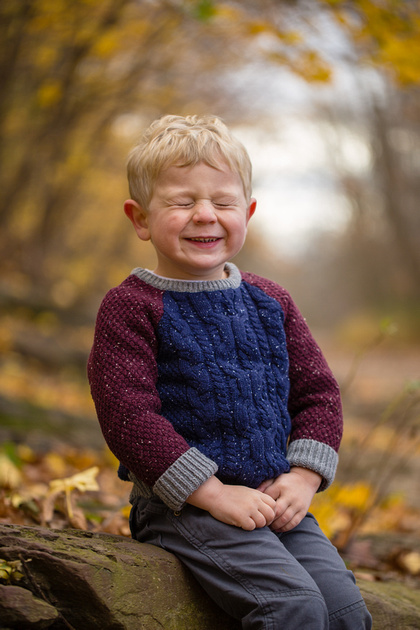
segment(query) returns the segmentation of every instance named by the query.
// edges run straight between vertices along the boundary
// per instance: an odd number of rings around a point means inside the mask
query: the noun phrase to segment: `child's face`
[[[161,172],[156,182],[153,195],[147,212],[132,200],[125,202],[124,210],[132,222],[140,239],[151,240],[157,254],[158,261],[155,273],[162,276],[176,279],[211,280],[224,278],[224,264],[239,252],[245,240],[248,221],[255,211],[256,201],[253,199],[248,203],[245,197],[240,177],[223,163],[218,170],[202,162],[194,166],[183,167],[172,166]]]

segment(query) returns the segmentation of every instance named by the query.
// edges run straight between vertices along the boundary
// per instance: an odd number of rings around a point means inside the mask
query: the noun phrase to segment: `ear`
[[[126,215],[132,223],[137,235],[141,240],[146,241],[151,239],[150,231],[148,225],[148,220],[146,211],[135,201],[131,199],[124,201],[124,211]]]
[[[254,214],[256,209],[257,203],[257,202],[255,198],[251,198],[250,201],[247,211],[247,220],[246,218],[247,223],[247,225],[250,219]]]

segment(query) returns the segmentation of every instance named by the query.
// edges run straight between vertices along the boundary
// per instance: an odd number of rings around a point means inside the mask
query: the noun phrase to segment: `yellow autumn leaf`
[[[304,52],[298,57],[293,62],[294,71],[301,75],[302,77],[311,82],[328,82],[331,78],[332,74],[331,69],[328,64],[325,63],[319,54],[316,51],[310,50]]]
[[[20,561],[7,561],[1,558],[0,559],[0,580],[7,584],[18,581],[24,577],[21,571],[22,566]]]
[[[58,81],[47,81],[39,88],[37,96],[39,105],[43,108],[47,108],[52,106],[56,104],[61,100],[62,94],[62,84]]]
[[[99,467],[95,466],[67,478],[53,480],[49,483],[50,487],[49,494],[50,498],[57,495],[61,492],[65,492],[67,512],[71,522],[74,517],[74,510],[73,508],[71,494],[73,490],[77,490],[82,493],[89,491],[96,491],[100,489],[96,481],[96,477],[99,471]]]
[[[15,464],[4,453],[0,453],[0,487],[11,489],[15,489],[20,485],[22,480],[22,476],[19,470]]]
[[[400,562],[403,568],[411,575],[420,575],[420,553],[415,551],[411,551],[404,555]]]
[[[216,4],[214,7],[214,17],[227,21],[228,24],[234,22],[232,23],[237,23],[244,19],[243,17],[243,13],[236,7],[231,6],[227,4]]]
[[[110,56],[114,53],[119,44],[119,34],[115,31],[113,32],[106,32],[99,37],[95,43],[93,50],[94,53],[101,57],[105,57]]]
[[[357,509],[363,511],[367,506],[372,495],[372,489],[367,483],[360,483],[343,485],[338,489],[338,493],[336,497],[337,503],[345,507]]]
[[[62,477],[67,471],[67,467],[66,463],[64,459],[61,455],[56,453],[51,452],[44,455],[44,463],[48,470],[49,476],[53,476],[57,478]]]
[[[131,505],[127,505],[123,507],[122,507],[120,511],[124,517],[128,519],[129,518],[132,506]]]
[[[263,33],[271,32],[271,25],[265,21],[260,20],[256,20],[254,21],[250,21],[247,26],[247,29],[250,35],[257,35]]]
[[[17,447],[17,451],[19,458],[22,462],[29,463],[34,463],[36,460],[37,456],[34,450],[29,446],[25,444],[18,444]]]
[[[99,472],[99,468],[95,466],[69,477],[62,479],[58,479],[50,481],[50,491],[53,492],[78,490],[79,492],[83,493],[87,491],[97,491],[99,488],[96,478]]]
[[[19,509],[20,506],[24,503],[26,499],[21,494],[17,493],[13,493],[10,498],[11,504],[15,509]]]

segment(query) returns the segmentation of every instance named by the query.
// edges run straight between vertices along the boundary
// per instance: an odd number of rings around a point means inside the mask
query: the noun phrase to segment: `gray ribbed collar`
[[[159,276],[143,268],[136,268],[132,270],[131,275],[134,275],[145,282],[158,289],[167,291],[186,292],[194,293],[204,291],[214,291],[228,289],[235,289],[239,287],[241,282],[241,275],[239,269],[232,263],[226,263],[225,269],[229,274],[227,278],[218,280],[201,280],[193,281],[167,278]]]

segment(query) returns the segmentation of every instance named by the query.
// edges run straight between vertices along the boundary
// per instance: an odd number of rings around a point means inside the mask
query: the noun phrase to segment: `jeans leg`
[[[176,515],[159,501],[153,499],[149,501],[140,500],[133,509],[131,524],[133,537],[140,541],[158,545],[175,554],[189,569],[214,601],[229,614],[242,622],[242,627],[247,630],[328,630],[328,611],[319,589],[309,574],[289,552],[274,533],[266,527],[249,532],[217,521],[206,512],[188,505],[183,508],[180,514]]]
[[[296,528],[284,534],[278,534],[279,538],[285,547],[300,563],[314,580],[318,586],[325,600],[329,613],[329,630],[369,630],[372,626],[372,620],[357,586],[352,572],[347,569],[336,549],[322,532],[316,520],[312,515],[308,514]]]

